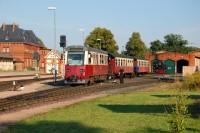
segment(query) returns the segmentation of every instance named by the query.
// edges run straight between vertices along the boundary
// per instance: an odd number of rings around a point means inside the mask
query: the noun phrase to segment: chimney
[[[6,28],[6,24],[4,22],[2,25],[2,29],[4,32]]]
[[[12,26],[12,31],[14,32],[16,30],[17,26],[14,22]]]

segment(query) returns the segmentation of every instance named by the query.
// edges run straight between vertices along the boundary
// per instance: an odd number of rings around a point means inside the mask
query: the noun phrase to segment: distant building
[[[14,24],[2,24],[1,28],[0,29],[0,53],[3,53],[8,55],[13,58],[14,68],[14,70],[20,71],[33,68],[36,66],[33,66],[35,61],[33,58],[33,53],[37,52],[39,54],[42,52],[39,50],[45,51],[46,48],[42,41],[36,36],[32,30],[27,30],[21,29],[18,25]],[[45,56],[44,54],[42,58]]]
[[[179,73],[183,73],[184,72],[183,70],[184,66],[186,69],[187,65],[189,69],[189,67],[193,67],[195,71],[195,69],[200,69],[200,52],[196,52],[185,54],[180,53],[176,52],[161,51],[157,51],[159,52],[146,54],[146,59],[148,59],[151,64],[150,66],[151,72],[155,72],[154,68],[155,64],[157,65],[159,65],[160,64],[156,64],[159,61],[163,63],[164,69],[164,73],[169,74]]]
[[[51,50],[53,51],[49,51],[47,55],[44,57],[45,63],[44,62],[45,68],[45,73],[52,73],[55,68],[56,68],[57,72],[57,73],[61,73],[62,71],[62,67],[63,69],[62,65],[61,56],[57,51],[55,53],[55,50]]]

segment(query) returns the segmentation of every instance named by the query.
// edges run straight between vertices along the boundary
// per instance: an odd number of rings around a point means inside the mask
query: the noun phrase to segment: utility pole
[[[56,7],[48,7],[48,11],[49,10],[53,11],[53,18],[54,32],[54,54],[56,54]],[[56,78],[57,72],[56,63],[56,59],[55,55],[53,61],[53,65],[54,69],[53,67],[54,71],[54,83],[55,85],[56,81],[57,76]]]

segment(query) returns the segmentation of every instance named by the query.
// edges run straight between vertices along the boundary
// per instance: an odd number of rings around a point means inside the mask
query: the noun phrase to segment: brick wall
[[[9,43],[11,42],[0,42],[0,52],[4,52],[4,53],[6,52],[10,54],[13,58],[14,63],[18,66],[16,67],[18,68],[14,67],[18,70],[22,70],[33,67],[33,54],[34,52],[38,52],[39,54],[40,47],[26,43],[15,42]],[[23,68],[19,68],[19,66],[21,67]],[[20,64],[22,65],[19,65]]]
[[[162,61],[170,59],[175,61],[177,62],[179,60],[183,60],[181,59],[186,60],[189,62],[189,66],[194,66],[195,64],[195,56],[192,54],[184,54],[173,52],[161,52],[163,53],[151,54],[150,53],[146,55],[146,59],[147,59],[151,62],[153,60],[157,58],[158,60],[162,60]]]

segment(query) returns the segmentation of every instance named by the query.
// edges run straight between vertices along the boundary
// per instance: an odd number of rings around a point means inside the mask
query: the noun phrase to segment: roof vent
[[[6,24],[4,22],[2,25],[2,29],[4,32],[6,28]]]

